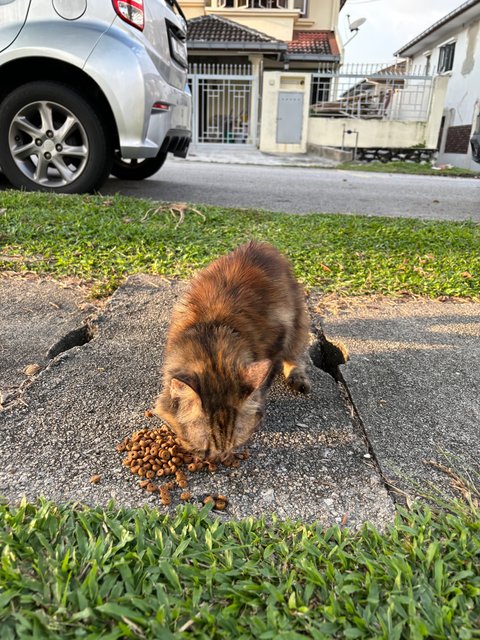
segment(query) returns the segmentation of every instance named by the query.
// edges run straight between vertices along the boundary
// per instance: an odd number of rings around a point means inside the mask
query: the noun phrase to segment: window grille
[[[301,16],[307,16],[307,6],[308,8],[307,0],[294,0],[293,5],[295,9],[299,10]]]
[[[453,66],[455,51],[455,42],[441,46],[440,48],[439,63],[438,67],[439,73],[450,71],[452,70]]]

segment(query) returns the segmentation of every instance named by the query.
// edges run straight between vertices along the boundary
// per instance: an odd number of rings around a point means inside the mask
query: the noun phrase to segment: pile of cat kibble
[[[200,458],[187,451],[179,444],[174,433],[167,426],[163,425],[155,429],[142,429],[125,438],[116,448],[119,453],[127,452],[127,456],[123,459],[123,464],[129,468],[131,472],[141,478],[139,485],[150,494],[158,493],[162,504],[166,506],[172,504],[171,491],[178,487],[181,491],[180,496],[181,501],[189,501],[192,497],[188,489],[188,480],[185,471],[192,473],[202,471],[216,472],[218,463]],[[202,499],[205,504],[213,502],[213,508],[220,511],[226,510],[229,501],[224,495],[208,495]],[[233,454],[223,460],[221,464],[227,467],[240,467],[240,461],[248,457],[247,451]],[[159,484],[163,479],[167,481]]]

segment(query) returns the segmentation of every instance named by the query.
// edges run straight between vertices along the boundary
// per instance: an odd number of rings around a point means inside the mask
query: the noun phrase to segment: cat
[[[252,241],[219,258],[197,274],[185,295],[174,308],[167,337],[163,375],[163,387],[152,412],[168,423],[183,446],[197,455],[210,459],[224,459],[247,442],[262,421],[266,394],[275,376],[282,368],[288,384],[296,391],[309,393],[311,385],[307,375],[304,354],[308,343],[309,325],[302,288],[294,277],[287,259],[272,245]]]

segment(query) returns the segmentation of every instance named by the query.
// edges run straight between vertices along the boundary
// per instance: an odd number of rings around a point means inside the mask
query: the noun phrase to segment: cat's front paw
[[[293,389],[301,393],[306,394],[310,392],[311,388],[311,383],[308,377],[305,372],[297,368],[294,368],[286,379],[288,385]]]

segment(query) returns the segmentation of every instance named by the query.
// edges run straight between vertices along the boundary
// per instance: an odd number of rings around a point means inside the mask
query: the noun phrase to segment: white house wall
[[[341,118],[311,117],[308,120],[308,141],[309,145],[340,147],[344,139],[346,147],[353,147],[356,135],[349,134],[344,138],[344,131],[349,130],[358,133],[358,147],[406,148],[424,144],[427,134],[427,123],[415,121],[410,122],[390,120],[368,120]]]
[[[432,71],[438,68],[440,49],[441,45],[456,40],[453,70],[440,74],[448,78],[444,107],[445,127],[437,163],[449,163],[459,167],[479,170],[479,165],[472,160],[470,152],[466,148],[466,142],[474,130],[476,117],[480,108],[480,18],[469,25],[465,25],[463,29],[452,33],[449,38],[438,42],[434,48],[429,51],[424,51],[412,58],[411,63],[415,65],[425,65],[427,59],[426,54],[430,53]],[[465,151],[452,153],[448,151],[455,147]]]

